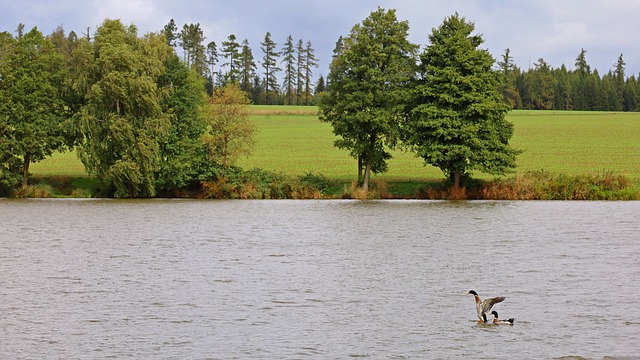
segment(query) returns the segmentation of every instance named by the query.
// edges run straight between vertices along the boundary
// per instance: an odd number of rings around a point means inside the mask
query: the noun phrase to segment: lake
[[[640,202],[454,201],[354,201],[348,200],[288,201],[0,199],[0,357],[8,359],[94,359],[117,358],[236,359],[372,358],[401,359],[472,358],[479,359],[548,358],[628,359],[640,357]],[[483,298],[504,295],[507,300],[494,306],[501,316],[516,318],[513,327],[478,324],[471,288]]]

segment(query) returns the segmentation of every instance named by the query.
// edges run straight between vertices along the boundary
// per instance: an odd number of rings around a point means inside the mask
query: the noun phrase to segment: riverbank
[[[353,181],[331,179],[321,175],[308,174],[296,177],[273,174],[262,171],[245,172],[242,182],[238,179],[229,179],[207,182],[178,194],[160,194],[159,197],[226,199],[411,199],[486,200],[640,200],[640,184],[632,181],[627,177],[608,172],[592,175],[554,175],[545,171],[531,172],[502,179],[487,180],[474,180],[466,187],[455,189],[450,187],[447,182],[439,181],[424,182],[409,180],[372,180],[370,192],[362,192]],[[32,185],[15,193],[17,197],[47,198],[54,197],[64,197],[81,198],[100,196],[100,182],[96,179],[85,177],[55,176],[34,177]]]

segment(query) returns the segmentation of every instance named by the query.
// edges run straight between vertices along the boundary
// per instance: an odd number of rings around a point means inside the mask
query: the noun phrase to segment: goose
[[[498,325],[513,325],[515,319],[513,318],[503,319],[499,319],[499,317],[497,311],[496,312],[495,310],[490,313],[494,316],[493,323],[493,324]]]
[[[504,301],[506,297],[500,297],[488,298],[482,301],[478,295],[474,290],[470,290],[467,294],[468,296],[469,294],[474,295],[476,305],[477,315],[480,321],[487,322],[486,313],[491,310],[494,304]]]

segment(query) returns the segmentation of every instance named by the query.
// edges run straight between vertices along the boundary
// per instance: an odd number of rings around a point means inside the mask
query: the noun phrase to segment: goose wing
[[[505,297],[496,297],[492,298],[488,298],[482,301],[481,306],[482,313],[485,313],[489,311],[493,306],[494,305],[501,302],[505,300]]]

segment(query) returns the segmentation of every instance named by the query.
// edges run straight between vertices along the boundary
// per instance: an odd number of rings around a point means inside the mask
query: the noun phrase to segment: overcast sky
[[[21,0],[0,0],[0,31],[14,32],[18,23],[24,23],[27,29],[37,26],[43,33],[48,34],[61,24],[67,32],[73,30],[80,35],[89,26],[92,32],[107,18],[120,19],[127,24],[134,23],[141,34],[161,30],[173,17],[180,28],[186,23],[200,23],[208,42],[213,40],[219,45],[231,34],[235,34],[239,42],[248,39],[257,61],[263,59],[259,44],[268,30],[280,48],[289,34],[296,40],[311,41],[321,66],[315,71],[316,75],[326,74],[332,51],[339,36],[348,34],[351,28],[364,19],[379,6],[386,9],[396,9],[398,18],[410,22],[410,41],[425,46],[432,28],[440,26],[444,18],[456,12],[475,23],[477,33],[482,34],[485,41],[484,46],[498,59],[508,47],[517,65],[526,69],[542,58],[555,69],[563,64],[572,69],[582,47],[586,50],[587,62],[602,75],[613,67],[622,52],[626,65],[626,76],[640,72],[640,1],[636,0],[376,0],[234,0]]]

